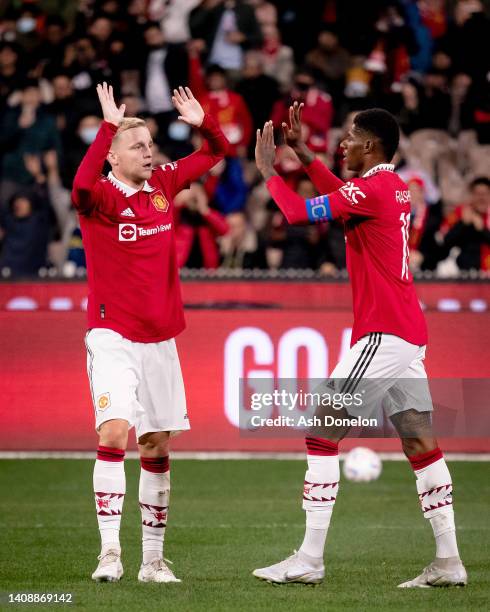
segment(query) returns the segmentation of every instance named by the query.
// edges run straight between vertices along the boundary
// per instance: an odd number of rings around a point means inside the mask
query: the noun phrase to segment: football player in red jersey
[[[424,515],[431,522],[436,544],[436,558],[415,579],[402,583],[399,587],[416,587],[466,585],[467,575],[458,552],[452,503],[452,479],[433,433],[431,423],[432,403],[423,361],[427,342],[426,323],[417,298],[408,264],[409,252],[410,197],[407,186],[395,173],[391,161],[399,144],[399,127],[393,116],[383,109],[371,109],[357,113],[347,136],[341,144],[347,166],[358,177],[345,182],[333,175],[306,146],[301,137],[300,106],[296,102],[290,109],[290,123],[282,125],[286,141],[295,151],[321,196],[305,201],[290,189],[274,170],[275,147],[272,122],[267,122],[262,132],[257,131],[256,162],[270,193],[290,223],[319,223],[342,218],[345,227],[347,266],[352,283],[354,319],[350,349],[335,368],[327,385],[350,398],[339,411],[325,407],[316,411],[323,426],[310,430],[306,438],[308,468],[305,478],[303,507],[306,512],[306,533],[299,551],[280,563],[253,571],[256,577],[275,583],[297,582],[318,583],[324,579],[324,546],[339,484],[338,442],[349,432],[349,418],[371,416],[367,412],[379,402],[399,433],[404,451],[414,469],[418,494]],[[359,389],[365,392],[367,400],[356,406],[350,400]],[[341,425],[327,427],[325,416],[341,418]]]
[[[180,582],[163,560],[163,544],[170,494],[169,441],[170,435],[189,429],[183,381],[174,337],[185,328],[178,272],[173,219],[173,197],[220,161],[227,152],[228,142],[214,120],[206,113],[187,87],[174,90],[173,102],[183,122],[200,131],[204,141],[202,148],[185,158],[156,167],[152,163],[152,139],[143,119],[124,117],[124,105],[116,106],[111,86],[104,83],[96,87],[105,120],[81,163],[74,180],[72,198],[79,215],[87,263],[89,291],[88,303],[87,366],[99,443],[93,477],[97,516],[101,539],[100,563],[91,577],[97,581],[118,581],[123,573],[119,532],[125,489],[124,458],[129,428],[135,427],[141,463],[139,493],[142,527],[143,558],[137,579],[143,582]],[[113,170],[106,176],[101,175],[106,159]]]

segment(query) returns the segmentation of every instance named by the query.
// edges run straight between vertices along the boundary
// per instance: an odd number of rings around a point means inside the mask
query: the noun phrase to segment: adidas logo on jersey
[[[130,217],[135,217],[135,215],[131,208],[129,207],[123,211],[121,212],[121,216]]]

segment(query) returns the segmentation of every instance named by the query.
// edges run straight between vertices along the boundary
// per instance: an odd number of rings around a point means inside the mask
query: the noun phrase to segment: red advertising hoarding
[[[352,319],[350,308],[350,289],[348,284],[248,282],[188,282],[183,285],[187,328],[177,341],[184,376],[192,430],[174,440],[173,449],[192,451],[301,451],[304,447],[302,437],[255,439],[243,435],[238,426],[238,380],[260,376],[311,378],[327,376],[348,344]],[[93,412],[86,375],[84,346],[86,285],[82,284],[0,284],[0,326],[1,338],[0,369],[2,382],[0,450],[92,450],[96,442],[93,426]],[[426,366],[430,377],[449,378],[490,378],[490,318],[485,304],[490,304],[490,285],[477,283],[462,284],[421,284],[418,293],[425,306],[430,335]],[[445,439],[442,444],[447,451],[490,451],[489,438]],[[396,439],[362,441],[377,450],[400,450]],[[344,449],[360,443],[355,440],[347,440]]]

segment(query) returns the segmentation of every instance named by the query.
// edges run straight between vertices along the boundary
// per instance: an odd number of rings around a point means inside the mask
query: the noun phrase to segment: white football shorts
[[[346,411],[352,416],[368,417],[381,407],[387,417],[403,411],[413,409],[419,412],[432,411],[433,407],[427,376],[423,361],[425,357],[426,347],[412,344],[397,336],[379,332],[375,332],[362,337],[349,350],[337,365],[329,378],[334,379],[336,391],[346,394],[362,393],[362,404],[345,406]]]
[[[171,339],[166,341],[151,343],[132,342],[113,330],[104,328],[95,328],[88,331],[85,337],[87,352],[87,369],[95,415],[97,431],[104,422],[114,419],[126,419],[131,429],[134,425],[137,438],[149,432],[169,431],[173,435],[190,428],[187,412],[184,385],[175,340]]]

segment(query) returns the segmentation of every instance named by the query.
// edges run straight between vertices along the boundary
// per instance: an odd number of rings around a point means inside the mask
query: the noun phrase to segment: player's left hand
[[[172,100],[175,107],[180,114],[178,119],[194,127],[200,127],[204,119],[204,111],[197,99],[195,99],[191,91],[188,87],[179,87],[178,90],[174,89]]]
[[[272,121],[268,121],[264,125],[262,132],[257,129],[255,155],[257,167],[266,180],[275,173],[273,168],[275,157],[274,129]]]

